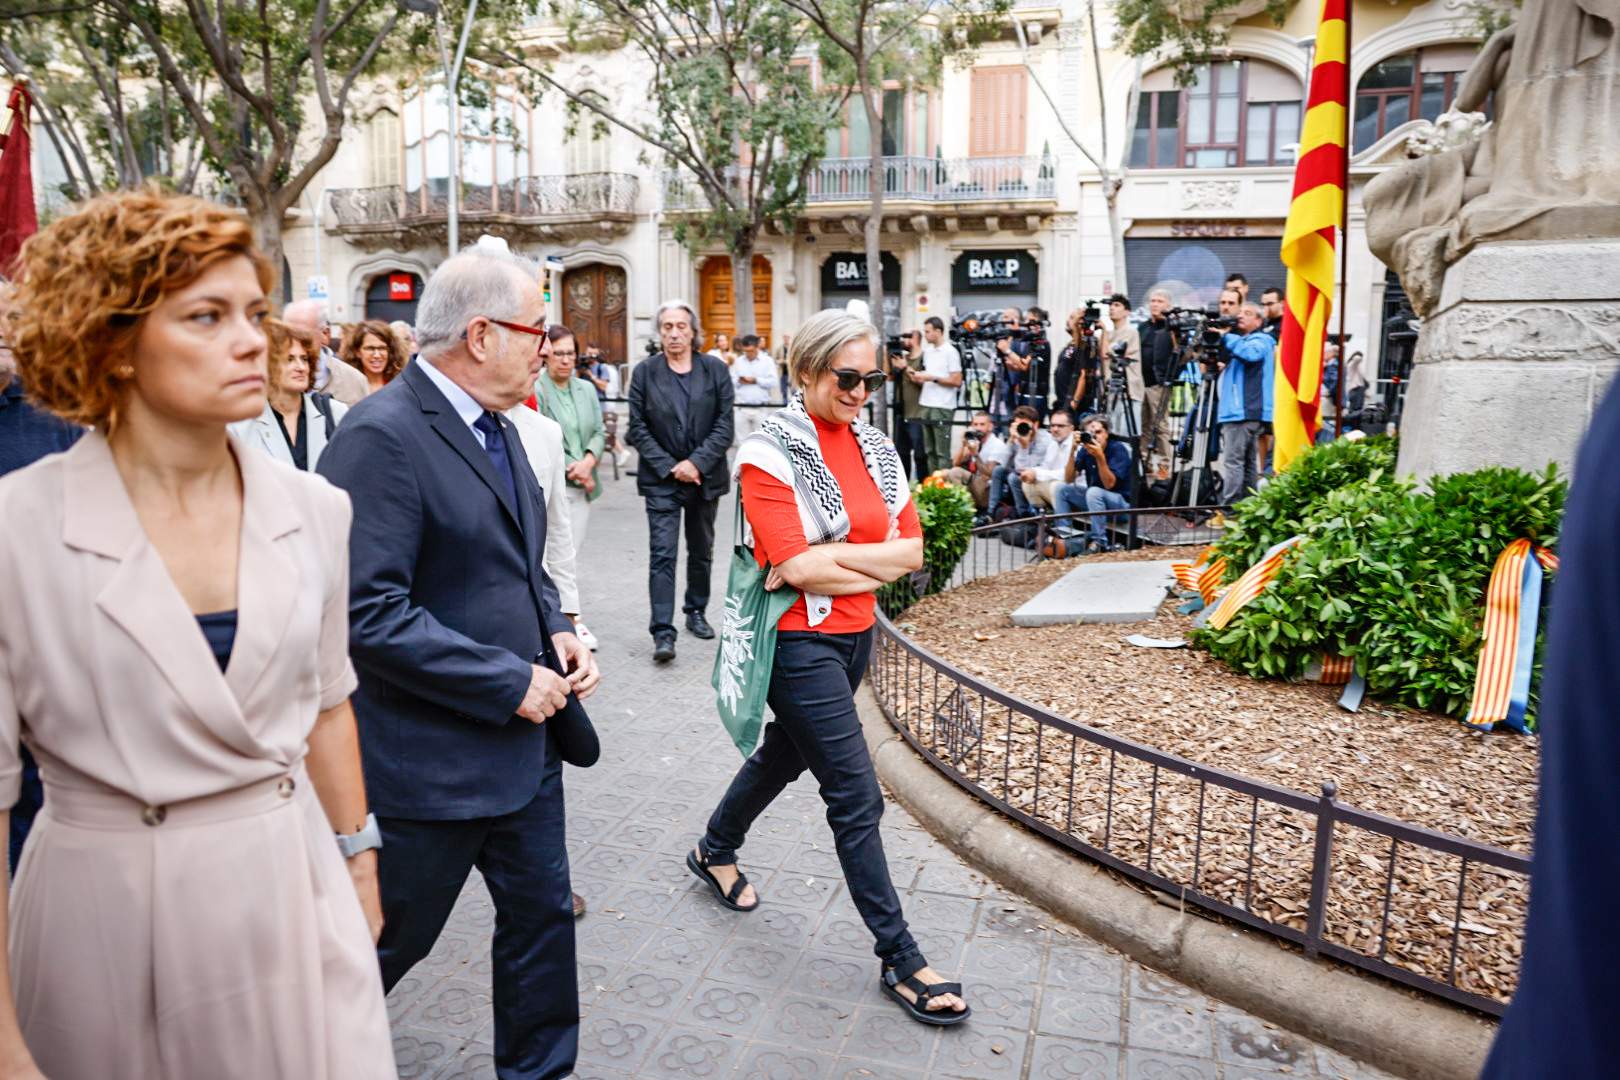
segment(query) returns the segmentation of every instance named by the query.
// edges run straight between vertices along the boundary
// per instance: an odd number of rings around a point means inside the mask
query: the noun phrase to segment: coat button
[[[144,808],[141,814],[141,819],[145,825],[154,827],[162,824],[166,818],[166,808],[162,806],[149,806]]]
[[[295,788],[295,781],[290,777],[286,777],[279,782],[276,789],[278,794],[284,798],[290,798]]]

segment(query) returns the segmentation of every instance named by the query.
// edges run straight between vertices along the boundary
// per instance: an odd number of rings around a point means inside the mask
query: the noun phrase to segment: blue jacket
[[[1275,341],[1262,330],[1246,335],[1227,333],[1222,341],[1230,358],[1219,377],[1217,423],[1223,423],[1258,420],[1271,421],[1273,417],[1273,389],[1275,362]]]
[[[550,634],[572,631],[542,561],[546,529],[545,498],[514,428],[501,420],[519,496],[515,502],[478,439],[418,363],[412,363],[396,379],[352,408],[320,459],[317,471],[350,495],[354,513],[350,539],[350,652],[360,680],[355,700],[368,800],[377,816],[430,820],[466,819],[504,815],[529,804],[539,789],[549,753],[547,726],[516,717],[538,657],[558,671]]]

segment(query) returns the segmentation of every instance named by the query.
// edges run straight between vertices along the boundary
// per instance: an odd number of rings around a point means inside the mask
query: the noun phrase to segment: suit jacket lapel
[[[521,530],[523,526],[518,508],[513,502],[510,490],[496,470],[488,453],[480,444],[469,426],[461,418],[428,376],[415,365],[409,365],[402,375],[416,393],[424,413],[434,414],[430,425],[463,459],[494,493],[514,525]]]
[[[288,509],[299,504],[286,495],[281,478],[248,448],[236,448],[243,480],[244,500],[237,592],[238,627],[225,679],[238,702],[246,702],[267,669],[288,629],[302,585],[299,565],[285,549],[286,538],[301,529],[303,522]]]
[[[115,561],[118,565],[96,596],[96,606],[121,629],[163,674],[175,692],[203,725],[228,745],[246,754],[261,755],[262,750],[248,729],[238,701],[224,679],[202,633],[161,558],[144,533],[103,435],[93,432],[85,436],[71,453],[71,464],[65,471],[63,539],[67,546]],[[259,452],[245,447],[238,458]],[[108,687],[112,701],[120,688]],[[247,521],[244,513],[243,536],[247,537]],[[239,563],[239,583],[246,566]]]

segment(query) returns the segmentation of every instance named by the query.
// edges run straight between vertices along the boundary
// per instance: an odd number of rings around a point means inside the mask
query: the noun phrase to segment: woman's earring
[[[126,364],[117,366],[114,370],[114,374],[119,378],[124,379],[128,379],[133,377],[134,371],[132,365]]]

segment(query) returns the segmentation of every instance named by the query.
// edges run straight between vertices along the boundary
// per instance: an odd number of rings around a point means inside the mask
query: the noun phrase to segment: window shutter
[[[1014,67],[982,67],[973,69],[971,83],[971,113],[970,156],[1018,156],[1024,154],[1027,98],[1027,75],[1022,66]]]

